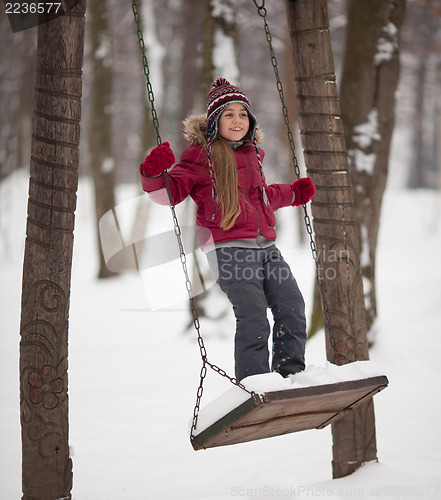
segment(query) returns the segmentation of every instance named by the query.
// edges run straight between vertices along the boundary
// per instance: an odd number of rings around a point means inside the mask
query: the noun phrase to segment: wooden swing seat
[[[265,393],[259,400],[251,397],[201,432],[193,437],[192,442],[194,450],[198,450],[215,447],[235,444],[311,429],[321,429],[340,418],[371,398],[389,384],[386,376],[376,376],[369,378],[309,387],[269,392]]]

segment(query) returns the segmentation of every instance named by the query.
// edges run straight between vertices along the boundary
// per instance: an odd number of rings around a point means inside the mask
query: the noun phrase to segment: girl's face
[[[237,102],[229,105],[220,116],[219,121],[219,133],[225,140],[235,142],[240,141],[248,133],[249,127],[249,119],[247,111],[243,104]]]

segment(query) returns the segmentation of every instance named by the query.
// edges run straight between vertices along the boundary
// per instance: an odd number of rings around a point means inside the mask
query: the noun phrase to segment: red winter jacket
[[[241,201],[241,211],[232,228],[226,231],[220,228],[221,214],[221,209],[213,199],[212,191],[213,185],[209,172],[207,155],[203,146],[205,139],[203,130],[205,123],[204,116],[193,116],[184,121],[184,131],[186,136],[190,141],[190,145],[182,154],[179,161],[169,172],[169,181],[171,193],[175,204],[182,202],[189,194],[197,206],[197,217],[196,222],[198,229],[199,242],[202,247],[212,243],[247,238],[255,239],[260,234],[270,240],[275,240],[276,236],[274,212],[279,208],[292,205],[293,201],[293,190],[291,184],[269,184],[270,205],[266,205],[262,196],[263,183],[261,178],[256,151],[252,144],[245,144],[234,150],[238,171],[238,183],[247,201]],[[168,198],[163,174],[156,177],[146,177],[141,169],[141,181],[144,191],[149,192],[154,200],[166,205]],[[264,153],[259,147],[259,153],[263,161]]]

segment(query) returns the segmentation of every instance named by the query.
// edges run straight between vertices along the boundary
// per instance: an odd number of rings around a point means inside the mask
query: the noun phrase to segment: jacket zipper
[[[248,179],[249,183],[248,186],[247,195],[247,199],[250,205],[254,210],[256,214],[258,224],[258,228],[257,231],[259,235],[260,233],[260,219],[259,214],[256,208],[251,202],[249,197],[249,193],[251,188],[251,174],[249,164],[245,154],[243,152],[239,151],[240,153],[244,158],[247,169]]]
[[[216,205],[216,207],[212,215],[211,220],[213,222],[217,213],[218,207],[218,205]]]

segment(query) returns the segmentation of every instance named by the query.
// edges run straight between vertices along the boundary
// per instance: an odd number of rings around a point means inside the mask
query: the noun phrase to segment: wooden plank
[[[240,423],[242,419],[252,414],[255,409],[262,405],[262,402],[251,397],[233,410],[207,428],[192,439],[193,449],[198,450],[203,448],[212,447],[210,443],[214,438],[219,438],[222,434],[224,432],[232,426]],[[219,446],[222,444],[218,444],[214,446]]]
[[[380,376],[366,379],[281,391],[265,392],[262,402],[258,402],[251,398],[246,401],[213,424],[194,438],[192,444],[195,450],[234,444],[286,434],[315,428],[320,429],[335,421],[389,385],[386,376]]]
[[[350,408],[352,410],[359,406],[361,404],[370,399],[376,394],[382,390],[387,387],[388,382],[386,376],[386,381],[371,391],[371,392],[367,393],[362,397],[358,400],[353,403]],[[335,415],[334,417],[327,421],[322,424],[321,426],[317,427],[317,429],[321,429],[332,423],[334,421],[338,419],[338,418],[343,415],[338,414],[340,415]]]

